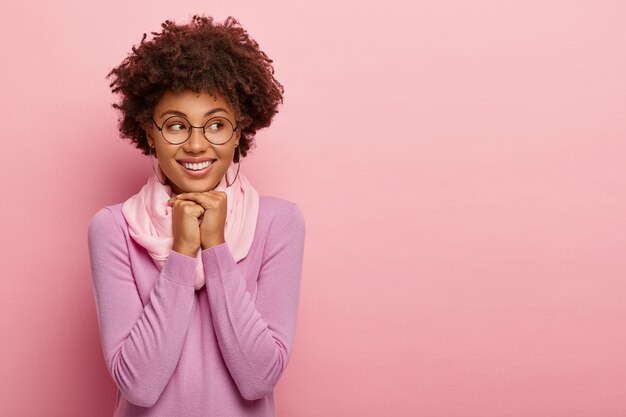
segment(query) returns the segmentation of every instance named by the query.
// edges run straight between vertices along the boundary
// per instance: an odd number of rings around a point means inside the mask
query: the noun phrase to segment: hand
[[[168,205],[172,205],[172,214],[173,244],[172,249],[177,252],[192,257],[196,257],[201,244],[199,223],[204,211],[203,207],[192,201],[185,200],[174,197],[168,201]]]
[[[195,192],[183,193],[177,196],[175,200],[180,200],[199,205],[203,210],[203,215],[199,218],[200,222],[199,230],[200,234],[200,242],[202,249],[219,245],[225,243],[224,235],[227,211],[227,198],[226,193],[219,191],[209,191],[205,192]]]

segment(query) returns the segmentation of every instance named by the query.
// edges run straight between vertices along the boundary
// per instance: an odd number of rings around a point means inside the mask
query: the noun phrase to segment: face
[[[191,136],[182,144],[174,145],[167,142],[154,124],[145,129],[149,144],[154,147],[160,168],[167,177],[167,182],[174,193],[179,194],[185,192],[205,192],[215,188],[227,171],[233,159],[235,149],[240,139],[240,130],[236,130],[229,142],[219,145],[215,145],[209,142],[205,137],[202,129],[191,129]],[[156,105],[153,114],[153,118],[157,125],[164,128],[163,124],[170,116],[184,116],[194,126],[204,126],[209,119],[216,117],[227,118],[233,126],[237,126],[236,116],[235,112],[228,102],[220,95],[212,96],[206,93],[195,93],[189,90],[185,90],[178,94],[168,90]],[[201,163],[207,161],[211,164],[207,169],[194,170],[184,167],[184,163]],[[171,129],[180,129],[179,125],[169,127]]]

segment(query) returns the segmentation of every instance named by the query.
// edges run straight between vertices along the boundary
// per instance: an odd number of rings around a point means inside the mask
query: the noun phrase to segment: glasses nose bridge
[[[204,130],[204,126],[194,126],[189,123],[189,135],[186,141],[185,142],[191,145],[198,143],[204,145],[204,142],[209,143],[210,143],[207,139]],[[194,141],[193,139],[194,133],[194,129],[199,129],[200,131],[197,136],[201,136],[199,141]]]

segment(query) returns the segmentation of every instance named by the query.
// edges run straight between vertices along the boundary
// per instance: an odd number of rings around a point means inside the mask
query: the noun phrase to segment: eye
[[[187,126],[184,122],[180,121],[169,121],[169,122],[165,124],[164,128],[167,132],[174,133],[178,133],[185,132],[188,130]]]
[[[212,132],[218,132],[224,129],[225,124],[223,121],[219,120],[211,120],[206,126],[206,130]]]

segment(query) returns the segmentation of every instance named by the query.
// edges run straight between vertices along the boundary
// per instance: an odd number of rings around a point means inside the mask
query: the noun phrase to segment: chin
[[[212,190],[219,184],[219,181],[214,182],[204,181],[195,181],[191,182],[186,182],[177,187],[184,192],[204,192]]]

